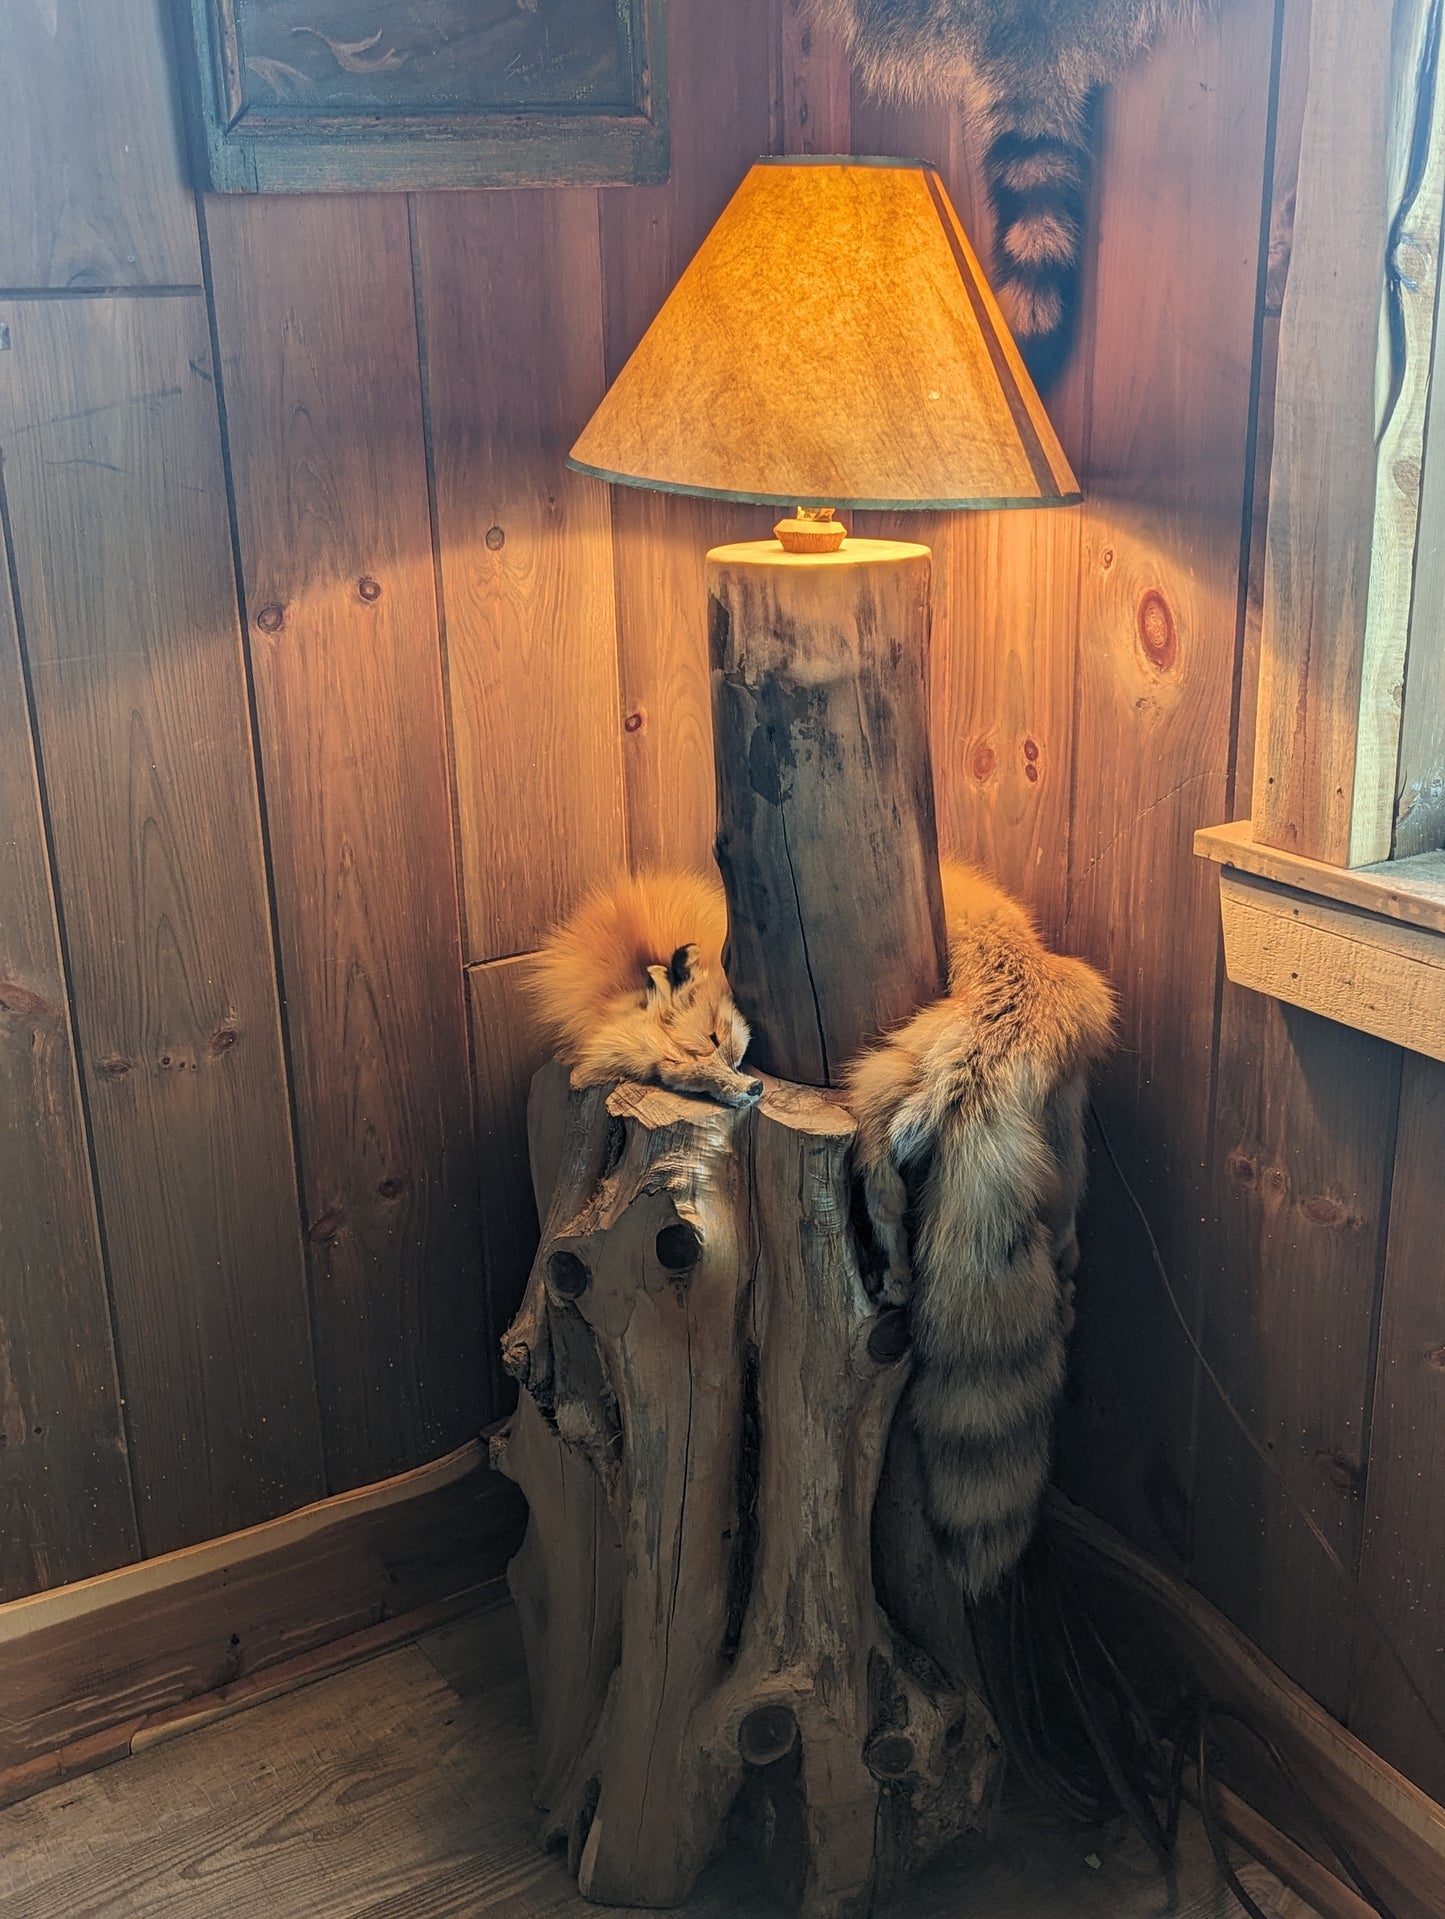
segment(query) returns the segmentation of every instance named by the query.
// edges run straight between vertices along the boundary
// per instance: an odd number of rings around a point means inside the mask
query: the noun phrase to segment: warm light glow
[[[1039,506],[1077,501],[1079,489],[935,169],[918,162],[827,158],[761,161],[751,169],[572,450],[569,464],[607,480],[696,494],[808,506],[899,507]]]

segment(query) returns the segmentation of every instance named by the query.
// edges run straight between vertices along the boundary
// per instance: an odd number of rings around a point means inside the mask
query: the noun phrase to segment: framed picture
[[[664,0],[191,0],[191,119],[199,186],[224,193],[660,182],[668,176]]]

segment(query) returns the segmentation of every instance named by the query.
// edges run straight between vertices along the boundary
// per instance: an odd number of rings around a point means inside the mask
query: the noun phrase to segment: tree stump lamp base
[[[681,1903],[729,1828],[757,1850],[772,1888],[790,1890],[808,1919],[860,1919],[942,1847],[986,1820],[1001,1770],[998,1734],[979,1693],[900,1634],[875,1595],[871,1545],[875,1502],[895,1407],[909,1372],[905,1315],[872,1304],[852,1218],[849,1115],[835,1093],[769,1080],[760,1107],[735,1111],[632,1083],[577,1093],[558,1064],[537,1074],[529,1109],[534,1184],[545,1226],[525,1298],[504,1343],[505,1361],[525,1390],[494,1457],[530,1499],[530,1529],[508,1575],[522,1619],[536,1728],[536,1787],[546,1844],[562,1844],[582,1894],[600,1903],[668,1907]]]
[[[813,1086],[835,1085],[858,1050],[945,991],[947,963],[928,723],[930,553],[926,545],[851,538],[837,552],[793,553],[768,540],[721,546],[707,555],[717,810],[716,856],[728,902],[727,976],[735,999],[752,1028],[751,1068]]]

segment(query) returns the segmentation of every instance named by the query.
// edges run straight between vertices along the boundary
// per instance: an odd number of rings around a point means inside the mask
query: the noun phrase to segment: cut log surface
[[[929,550],[903,542],[854,539],[833,554],[789,554],[773,540],[722,546],[708,553],[709,620],[718,806],[716,855],[729,906],[728,980],[753,1033],[749,1055],[754,1067],[814,1086],[836,1085],[854,1054],[881,1032],[909,1017],[944,991],[947,961],[928,732]]]
[[[529,1121],[543,1237],[524,1302],[504,1344],[504,1361],[526,1390],[518,1414],[494,1452],[531,1502],[530,1533],[509,1574],[522,1616],[538,1736],[536,1782],[545,1844],[564,1844],[581,1892],[600,1903],[671,1907],[683,1900],[729,1824],[760,1854],[770,1882],[819,1919],[862,1916],[943,1845],[984,1823],[1001,1768],[997,1731],[979,1695],[898,1634],[875,1598],[870,1543],[874,1503],[894,1409],[908,1374],[907,1349],[869,1299],[850,1222],[850,1117],[835,1094],[769,1080],[760,1107],[735,1111],[632,1083],[575,1093],[555,1064],[534,1080]]]

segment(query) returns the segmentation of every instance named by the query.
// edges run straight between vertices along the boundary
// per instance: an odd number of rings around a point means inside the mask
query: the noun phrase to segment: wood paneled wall
[[[179,161],[163,0],[20,0],[0,81],[0,393],[8,589],[0,597],[0,1596],[13,1597],[225,1530],[435,1457],[504,1409],[494,1343],[520,1292],[534,1234],[521,1107],[533,1063],[518,958],[609,867],[707,856],[713,810],[701,568],[708,543],[757,533],[768,514],[599,486],[564,469],[566,446],[754,156],[768,150],[921,152],[941,164],[966,223],[985,245],[989,220],[972,130],[949,110],[889,108],[858,94],[798,0],[672,1],[673,177],[661,188],[195,201]],[[1445,1666],[1435,1632],[1445,1541],[1428,1489],[1445,1475],[1445,1289],[1440,1288],[1442,1068],[1227,986],[1219,963],[1214,871],[1191,858],[1192,830],[1237,815],[1247,796],[1272,385],[1307,46],[1306,0],[1240,0],[1126,77],[1103,101],[1080,346],[1051,407],[1087,493],[1083,507],[1052,514],[935,517],[934,731],[943,832],[1031,901],[1050,936],[1106,967],[1122,994],[1121,1044],[1098,1089],[1094,1188],[1058,1474],[1067,1490],[1192,1578],[1296,1677],[1438,1795],[1445,1792]]]

